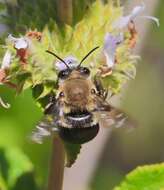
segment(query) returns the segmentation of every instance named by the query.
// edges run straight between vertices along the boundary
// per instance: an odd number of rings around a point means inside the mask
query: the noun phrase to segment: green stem
[[[119,8],[120,4],[120,0],[117,0],[117,5]]]
[[[53,139],[52,152],[52,156],[50,164],[50,170],[48,182],[48,190],[62,190],[63,183],[64,167],[65,159],[65,155],[64,146],[60,138],[56,136],[55,135]],[[58,14],[59,19],[62,24],[66,23],[67,24],[71,25],[72,23],[72,17],[73,13],[72,6],[72,0],[56,0],[56,2]]]
[[[52,150],[52,155],[50,163],[50,170],[48,182],[48,190],[62,190],[63,183],[64,167],[65,159],[65,155],[64,146],[60,138],[56,136],[55,135],[53,139]]]
[[[65,23],[71,25],[72,23],[73,12],[72,7],[72,0],[57,0],[57,4],[58,16],[61,23]]]
[[[120,0],[115,0],[114,2],[117,7],[121,6],[120,5]]]

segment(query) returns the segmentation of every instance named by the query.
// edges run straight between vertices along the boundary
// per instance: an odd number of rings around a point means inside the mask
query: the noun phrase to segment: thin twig
[[[64,146],[60,138],[56,136],[55,135],[53,139],[52,150],[52,155],[50,163],[50,170],[48,182],[48,190],[62,190],[63,183],[63,179],[64,167],[65,157]]]

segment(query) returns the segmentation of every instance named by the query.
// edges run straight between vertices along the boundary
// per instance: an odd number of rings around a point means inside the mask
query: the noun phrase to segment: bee
[[[123,114],[119,111],[111,106],[106,100],[108,93],[108,91],[104,89],[100,79],[97,75],[92,79],[91,70],[87,67],[82,66],[82,64],[86,58],[99,47],[94,47],[78,64],[74,60],[68,63],[53,52],[47,50],[47,52],[53,55],[63,63],[65,67],[58,74],[58,89],[56,95],[51,97],[49,102],[44,111],[45,116],[43,120],[37,125],[37,130],[33,134],[33,139],[39,143],[41,143],[43,137],[51,135],[53,131],[57,132],[62,139],[67,142],[75,144],[82,144],[87,142],[95,138],[99,131],[100,126],[103,119],[110,125],[116,122],[121,122],[124,118]]]

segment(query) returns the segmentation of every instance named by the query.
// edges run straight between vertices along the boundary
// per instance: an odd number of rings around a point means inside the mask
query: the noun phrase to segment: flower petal
[[[145,4],[143,3],[144,4],[134,7],[130,14],[126,16],[122,16],[116,20],[113,24],[113,28],[116,29],[121,29],[119,30],[123,29],[128,26],[129,22],[135,19],[139,14],[145,10]]]
[[[75,57],[70,55],[71,56],[69,56],[65,58],[64,59],[64,60],[68,65],[70,68],[76,67],[78,65],[78,61]],[[59,71],[67,69],[66,65],[62,62],[60,61],[59,61],[55,63],[55,68]]]
[[[114,22],[112,26],[114,28],[112,29],[117,29],[121,30],[127,27],[130,21],[130,16],[128,16],[122,17],[124,16],[121,17]]]
[[[1,69],[4,69],[9,68],[9,67],[11,63],[11,54],[10,50],[7,50],[2,61]]]
[[[160,23],[158,18],[152,16],[148,16],[144,15],[145,16],[141,16],[139,17],[144,18],[154,21],[157,25],[159,28],[160,24]]]
[[[134,19],[141,13],[145,10],[145,5],[143,2],[142,5],[141,5],[134,7],[132,11],[129,16],[130,16],[130,20],[133,20]]]
[[[116,20],[113,24],[113,28],[115,29],[119,29],[121,30],[127,27],[130,21],[134,20],[137,16],[138,16],[144,11],[146,6],[145,5],[143,2],[142,5],[141,5],[134,7],[130,14],[126,16],[123,16]],[[147,16],[143,15],[145,16],[141,16],[139,17],[146,18],[152,20],[156,22],[157,26],[159,26],[159,19],[155,17],[151,16]]]
[[[26,38],[24,37],[16,38],[14,37],[10,34],[9,33],[8,40],[14,43],[14,47],[19,50],[20,49],[24,49],[28,48],[28,42]]]
[[[110,33],[107,33],[105,37],[104,47],[103,48],[103,52],[105,56],[106,60],[106,63],[109,68],[112,68],[113,67],[115,62],[115,58],[116,50],[118,46],[122,41],[123,43],[123,34],[121,33],[118,35],[114,35]]]

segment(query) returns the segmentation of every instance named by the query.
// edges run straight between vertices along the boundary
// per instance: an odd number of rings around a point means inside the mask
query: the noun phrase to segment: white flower
[[[132,22],[136,17],[140,17],[150,19],[156,22],[157,26],[159,26],[159,21],[156,17],[148,16],[139,16],[145,9],[145,5],[143,2],[142,5],[141,5],[134,7],[130,14],[126,16],[122,16],[116,20],[113,24],[113,28],[115,29],[119,29],[121,30],[127,27],[131,20]]]
[[[71,68],[76,67],[78,65],[78,61],[75,57],[70,55],[70,56],[67,57],[63,59],[67,65]],[[61,71],[67,69],[66,65],[62,62],[60,61],[59,61],[55,63],[55,66],[58,71]]]
[[[124,38],[123,40],[123,34],[121,33],[118,35],[114,35],[110,33],[107,33],[105,36],[103,51],[104,54],[106,59],[106,63],[109,68],[112,68],[113,67],[115,62],[116,50],[120,43],[123,42]]]
[[[8,40],[13,43],[14,43],[14,47],[19,50],[20,49],[24,49],[28,48],[28,44],[29,46],[27,38],[23,37],[17,38],[14,37],[10,34],[9,33]]]
[[[12,56],[10,50],[7,50],[3,58],[1,68],[2,69],[10,68],[9,67],[11,63],[11,60]]]

